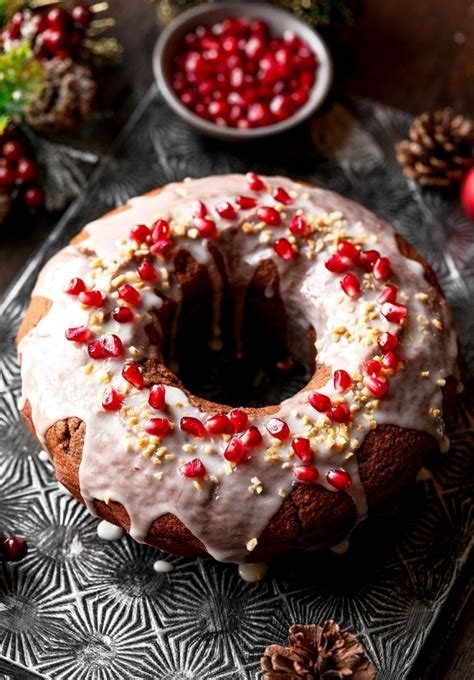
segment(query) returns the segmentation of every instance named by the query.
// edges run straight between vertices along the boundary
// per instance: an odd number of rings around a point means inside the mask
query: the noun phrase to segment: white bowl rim
[[[255,2],[243,3],[234,1],[199,5],[183,12],[162,31],[155,46],[153,54],[153,70],[161,92],[168,103],[180,117],[202,132],[210,136],[230,140],[250,140],[280,133],[296,126],[309,117],[323,102],[332,83],[333,71],[332,59],[328,47],[317,31],[313,29],[302,20],[283,9],[270,4]],[[261,14],[277,16],[283,19],[282,23],[290,21],[298,35],[301,35],[315,53],[319,63],[316,79],[307,102],[286,119],[270,125],[247,129],[216,125],[199,116],[182,104],[174,92],[165,74],[163,61],[167,44],[173,34],[189,22],[191,24],[200,18],[211,17],[216,11],[220,14],[226,11],[233,12],[234,15],[256,17]],[[291,27],[282,25],[282,32]]]

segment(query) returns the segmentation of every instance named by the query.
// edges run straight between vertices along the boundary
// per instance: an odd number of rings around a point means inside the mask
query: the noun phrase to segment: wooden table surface
[[[349,30],[340,51],[336,56],[336,87],[343,93],[368,97],[414,113],[449,105],[460,111],[474,115],[474,2],[470,0],[365,0],[364,16]],[[111,0],[111,13],[118,22],[113,32],[124,45],[124,63],[104,79],[100,94],[104,107],[103,119],[96,124],[88,134],[77,142],[100,153],[105,151],[152,81],[151,53],[158,30],[155,18],[156,9],[144,0]],[[441,660],[429,677],[438,680],[471,680],[474,676],[474,655],[472,650],[474,635],[473,598],[466,607],[449,639],[438,629],[434,645],[444,645]],[[26,233],[0,234],[0,294],[29,257],[36,249],[57,219],[56,215],[39,221]],[[422,662],[416,677],[428,678]],[[456,616],[457,594],[451,604],[452,616]]]

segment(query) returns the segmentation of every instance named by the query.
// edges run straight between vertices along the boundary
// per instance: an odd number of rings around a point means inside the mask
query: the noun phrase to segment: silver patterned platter
[[[449,454],[435,461],[426,478],[408,490],[394,513],[373,518],[356,532],[346,555],[291,556],[273,563],[265,581],[252,585],[241,580],[235,568],[206,559],[191,561],[162,554],[127,538],[111,543],[98,539],[97,521],[56,484],[50,464],[39,457],[39,448],[20,419],[17,407],[21,379],[13,340],[38,272],[44,262],[88,222],[136,195],[182,177],[251,170],[283,174],[333,189],[361,202],[394,225],[431,263],[455,312],[468,371],[474,368],[474,231],[457,204],[436,192],[424,191],[402,175],[394,157],[394,143],[407,131],[409,116],[365,101],[334,103],[309,124],[280,138],[246,145],[226,145],[200,137],[172,114],[153,87],[83,192],[11,286],[0,305],[0,529],[26,535],[30,552],[21,563],[0,565],[0,678],[217,680],[221,678],[259,678],[259,657],[267,644],[286,641],[289,624],[296,622],[317,623],[331,616],[360,636],[382,679],[399,680],[411,676],[421,663],[426,671],[436,662],[432,629],[446,616],[445,607],[467,560],[472,539],[473,399],[467,389],[459,403]],[[166,574],[154,572],[153,563],[160,557],[172,563],[175,570]],[[422,658],[430,645],[429,661]]]

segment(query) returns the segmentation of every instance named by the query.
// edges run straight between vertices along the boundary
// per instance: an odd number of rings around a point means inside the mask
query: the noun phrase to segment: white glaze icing
[[[97,534],[100,538],[104,540],[111,541],[119,540],[123,536],[124,532],[122,528],[109,522],[105,520],[101,520],[97,526]]]
[[[121,372],[124,360],[109,359],[94,363],[91,375],[86,372],[91,361],[85,346],[65,341],[64,329],[90,323],[91,310],[81,308],[76,299],[62,292],[72,275],[83,278],[91,288],[114,291],[113,278],[132,267],[124,253],[130,228],[139,223],[151,225],[157,218],[168,219],[177,232],[176,242],[208,269],[214,290],[213,322],[214,340],[219,336],[220,295],[218,274],[206,240],[186,237],[183,225],[191,225],[191,206],[196,199],[204,200],[221,233],[216,243],[223,258],[230,283],[241,299],[259,264],[269,258],[278,266],[281,294],[295,337],[305,337],[311,325],[317,330],[317,364],[357,374],[363,361],[377,354],[377,344],[367,344],[367,323],[377,334],[381,329],[397,333],[400,327],[376,313],[368,321],[366,304],[377,309],[376,300],[383,285],[365,277],[368,286],[358,300],[350,301],[340,290],[340,276],[327,271],[324,263],[342,237],[378,250],[390,259],[401,301],[408,306],[408,319],[403,330],[401,351],[406,358],[406,369],[391,377],[389,393],[370,414],[366,404],[353,413],[351,428],[331,425],[328,436],[327,419],[310,406],[304,391],[282,403],[272,417],[285,419],[293,436],[310,436],[321,485],[332,491],[325,474],[334,467],[344,467],[352,477],[350,492],[361,519],[366,513],[365,494],[359,479],[355,451],[376,421],[426,431],[441,441],[445,435],[441,412],[441,384],[448,375],[456,375],[456,339],[446,304],[426,281],[421,265],[400,255],[392,229],[363,208],[331,192],[304,187],[284,178],[265,178],[268,190],[252,194],[245,176],[231,175],[168,184],[159,194],[131,199],[127,209],[93,222],[86,227],[87,240],[66,248],[51,259],[40,275],[33,294],[53,301],[49,311],[20,344],[24,401],[31,403],[33,423],[42,443],[49,427],[59,420],[75,416],[86,422],[86,432],[79,477],[81,494],[92,513],[94,498],[122,502],[130,518],[130,533],[137,541],[143,541],[153,520],[170,511],[196,535],[217,560],[241,562],[252,557],[246,546],[255,542],[295,483],[291,438],[280,444],[264,429],[268,415],[250,423],[259,426],[264,442],[249,462],[232,468],[222,457],[227,441],[220,435],[195,440],[177,428],[154,448],[168,447],[164,456],[140,447],[141,425],[129,425],[129,413],[164,415],[147,407],[148,390],[129,390],[125,398],[128,412],[110,413],[100,408],[104,384],[124,390]],[[212,206],[223,201],[233,202],[237,195],[256,195],[260,205],[276,205],[270,191],[279,185],[295,195],[293,206],[281,207],[285,226],[296,209],[302,209],[316,229],[312,237],[312,259],[306,256],[306,244],[295,261],[287,263],[276,255],[270,242],[286,234],[286,229],[269,227],[246,234],[243,223],[259,224],[255,210],[239,211],[236,221],[220,219]],[[101,333],[117,333],[126,348],[137,347],[140,355],[160,357],[159,348],[150,346],[143,328],[147,314],[135,324],[118,324],[112,320],[99,323]],[[160,262],[161,284],[141,288],[142,310],[162,305],[161,294],[179,302],[182,294],[173,276],[173,261]],[[206,415],[191,405],[181,388],[166,386],[167,417],[176,425],[184,415],[204,419]],[[210,475],[198,485],[177,473],[177,459],[187,461],[199,456]],[[307,349],[302,341],[291,343],[296,360],[306,360]],[[338,398],[331,379],[318,390],[332,398]],[[335,341],[335,328],[352,328],[350,336]],[[176,334],[178,313],[173,327],[159,331]],[[256,493],[254,479],[261,481],[262,493]],[[443,333],[431,323],[434,318],[443,326]],[[343,397],[351,401],[353,391]],[[191,443],[193,451],[182,449]]]
[[[174,571],[174,565],[171,563],[167,561],[163,560],[156,560],[153,564],[153,569],[158,573],[163,573],[161,574],[169,573],[173,571]]]

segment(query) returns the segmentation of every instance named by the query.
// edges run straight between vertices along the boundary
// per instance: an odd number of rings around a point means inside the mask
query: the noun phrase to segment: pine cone
[[[404,174],[408,177],[416,179],[422,186],[451,187],[460,182],[473,162],[474,138],[474,125],[472,119],[454,113],[453,109],[447,108],[430,113],[423,113],[414,120],[409,131],[409,139],[399,143],[396,148],[397,159],[403,167]]]
[[[96,84],[92,77],[90,69],[76,63],[71,59],[54,58],[43,62],[45,78],[44,86],[41,92],[32,102],[26,114],[28,123],[37,131],[42,133],[65,132],[77,127],[93,112],[96,92]]]
[[[289,630],[289,638],[290,646],[272,645],[267,647],[261,660],[261,667],[264,672],[264,680],[335,680],[349,677],[353,680],[373,680],[376,676],[376,670],[367,657],[362,646],[353,634],[346,632],[341,632],[339,625],[332,620],[327,620],[321,625],[292,625]]]

